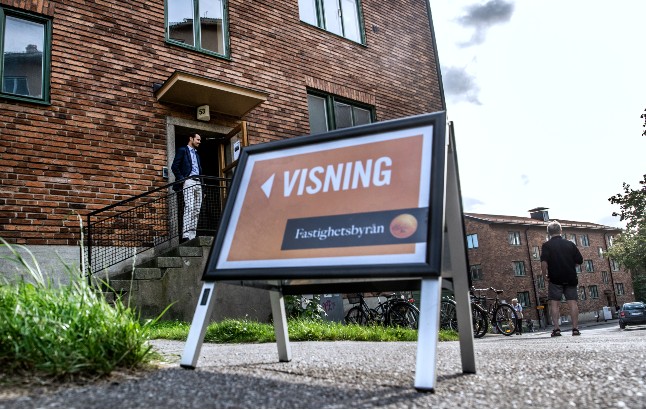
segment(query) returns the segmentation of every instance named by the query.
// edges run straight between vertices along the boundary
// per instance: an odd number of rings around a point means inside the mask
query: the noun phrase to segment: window
[[[521,244],[520,237],[520,232],[508,232],[509,244],[517,246]]]
[[[545,289],[545,281],[543,276],[542,275],[537,277],[537,285],[538,289]]]
[[[584,260],[584,264],[586,272],[594,272],[593,260]]]
[[[613,259],[611,259],[610,262],[611,266],[611,270],[614,271],[618,271],[620,268],[620,264],[616,261]]]
[[[478,247],[478,238],[477,234],[469,234],[471,235],[467,235],[467,248],[470,249],[477,249]]]
[[[588,287],[588,292],[591,299],[597,299],[599,298],[598,289],[596,285],[592,285]]]
[[[538,246],[534,246],[532,249],[532,259],[535,260],[540,260],[540,249]]]
[[[520,305],[524,307],[527,307],[531,306],[530,298],[528,290],[524,292],[518,292],[517,294],[517,298]]]
[[[623,283],[615,283],[616,295],[623,295],[625,294],[624,285]]]
[[[589,238],[587,234],[581,234],[580,237],[581,246],[585,247],[589,247],[590,245]]]
[[[299,15],[301,20],[307,23],[321,28],[325,30],[359,43],[363,43],[362,17],[361,17],[359,0],[299,0]]]
[[[569,236],[569,240],[573,243],[576,244],[576,235],[574,234],[570,234]]]
[[[0,75],[2,80],[0,84],[0,93],[2,97],[49,103],[49,88],[51,41],[51,20],[21,12],[5,9],[0,6],[0,51]]]
[[[525,276],[526,273],[525,268],[524,261],[514,261],[513,263],[512,261],[515,276]]]
[[[482,267],[479,263],[475,265],[471,265],[470,268],[470,272],[472,280],[475,281],[482,280],[483,278],[483,274]]]
[[[600,258],[603,258],[604,256],[604,251],[602,247],[599,247],[598,250],[598,254]]]
[[[226,15],[227,0],[166,0],[166,35],[169,42],[206,53],[228,56],[228,25]]]
[[[602,283],[607,284],[609,283],[609,275],[607,271],[602,271],[601,273],[602,279]]]
[[[312,92],[308,94],[308,105],[310,128],[310,133],[314,134],[342,128],[371,123],[373,120],[373,108],[369,106],[347,100],[344,100],[335,96]]]
[[[610,235],[611,236],[608,236],[607,240],[608,246],[609,248],[613,246],[614,236]]]
[[[587,299],[586,295],[586,291],[584,286],[580,286],[578,289],[578,292],[579,300],[583,300],[582,301]]]
[[[575,270],[577,274],[583,273],[582,272],[581,265],[575,265]]]

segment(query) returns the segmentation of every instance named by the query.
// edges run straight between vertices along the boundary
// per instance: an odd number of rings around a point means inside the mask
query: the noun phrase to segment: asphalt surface
[[[292,362],[278,363],[276,344],[228,345],[203,344],[196,370],[181,369],[178,364],[184,347],[184,342],[152,341],[155,347],[168,360],[160,369],[80,386],[70,386],[54,389],[44,387],[0,395],[0,408],[641,408],[646,408],[646,326],[620,330],[616,320],[579,326],[583,335],[575,337],[564,327],[563,336],[552,339],[548,330],[513,336],[489,335],[475,341],[476,374],[462,374],[459,342],[439,342],[437,361],[437,385],[434,393],[420,393],[414,389],[416,342],[291,342]]]

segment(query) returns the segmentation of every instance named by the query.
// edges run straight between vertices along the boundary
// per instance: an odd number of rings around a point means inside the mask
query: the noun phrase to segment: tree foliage
[[[623,194],[616,194],[608,199],[612,204],[619,205],[621,212],[613,212],[613,216],[619,216],[621,221],[626,221],[626,230],[614,241],[613,246],[609,249],[608,256],[616,260],[632,273],[636,300],[646,300],[646,173],[640,182],[641,188],[632,189],[628,183],[623,182]],[[644,128],[646,129],[646,110],[641,116],[644,121]],[[641,134],[646,136],[646,130]]]

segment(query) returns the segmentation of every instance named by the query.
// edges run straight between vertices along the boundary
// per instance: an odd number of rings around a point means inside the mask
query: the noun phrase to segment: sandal
[[[575,328],[573,329],[572,330],[572,336],[579,336],[581,335],[580,331],[576,328]]]
[[[561,336],[561,332],[560,329],[554,329],[551,334],[551,337],[554,337]]]

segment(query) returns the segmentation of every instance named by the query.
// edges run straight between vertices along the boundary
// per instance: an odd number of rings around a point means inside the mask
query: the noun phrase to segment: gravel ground
[[[547,331],[509,337],[493,335],[475,341],[476,374],[462,374],[459,342],[439,343],[437,359],[437,380],[435,393],[420,393],[413,388],[416,350],[416,342],[292,342],[292,362],[278,363],[276,344],[236,345],[203,344],[196,370],[181,369],[178,364],[185,342],[154,340],[153,345],[167,360],[159,369],[140,373],[115,375],[112,379],[79,386],[37,387],[15,391],[0,391],[0,408],[641,408],[646,408],[646,327],[620,331],[616,323],[583,328],[581,337],[573,337],[566,331],[561,338],[551,338]]]

